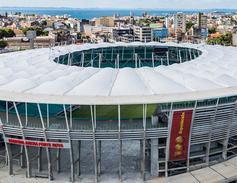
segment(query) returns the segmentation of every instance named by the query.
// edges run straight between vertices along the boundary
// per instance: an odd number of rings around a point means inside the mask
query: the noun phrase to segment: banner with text
[[[6,138],[5,140],[7,143],[19,145],[23,145],[35,147],[39,147],[52,148],[57,148],[55,149],[62,148],[70,148],[70,147],[69,143],[64,143],[52,142],[36,141],[27,140],[12,138]]]
[[[188,153],[190,130],[192,120],[193,110],[185,110],[183,111],[173,111],[172,125],[171,129],[170,138],[170,143],[169,158],[171,161],[182,160],[186,160],[188,155]]]

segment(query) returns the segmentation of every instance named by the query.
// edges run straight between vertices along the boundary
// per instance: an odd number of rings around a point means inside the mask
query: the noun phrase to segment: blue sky
[[[0,0],[0,7],[8,6],[15,7],[52,7],[63,7],[86,8],[125,8],[129,9],[134,8],[141,8],[148,9],[146,8],[159,9],[200,9],[223,8],[228,8],[232,9],[237,8],[237,0]]]

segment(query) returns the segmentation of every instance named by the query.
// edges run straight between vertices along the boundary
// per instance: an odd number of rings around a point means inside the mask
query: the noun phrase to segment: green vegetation
[[[31,30],[32,31],[36,31],[36,35],[39,36],[48,36],[49,32],[48,31],[44,31],[42,28],[38,27],[25,27],[27,28],[23,28],[22,30],[25,35],[28,33],[26,32]]]
[[[42,20],[40,23],[41,26],[46,27],[47,25],[47,21],[46,20]]]
[[[141,19],[136,23],[139,25],[143,25],[147,26],[153,22],[149,19]]]
[[[186,23],[186,31],[190,30],[194,24],[194,23],[190,21]]]
[[[209,30],[208,28],[208,33],[211,34],[215,34],[217,32],[216,28],[210,28]]]
[[[8,45],[6,41],[4,40],[0,40],[0,49],[3,49]]]
[[[227,33],[217,38],[209,39],[207,43],[210,44],[227,45],[226,46],[232,45],[232,35],[231,33]]]
[[[80,40],[82,39],[82,35],[80,31],[78,34],[77,32],[77,39]]]
[[[14,31],[11,29],[6,28],[2,28],[1,30],[0,28],[0,39],[11,37],[14,37],[15,35]]]

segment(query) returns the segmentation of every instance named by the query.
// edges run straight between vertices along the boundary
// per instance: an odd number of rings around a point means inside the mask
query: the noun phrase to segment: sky
[[[216,9],[214,8],[223,9],[237,9],[237,0],[0,0],[0,7],[61,7],[84,8],[104,8],[119,9],[117,8],[125,9],[129,9],[133,8],[134,9],[138,8],[147,9]]]

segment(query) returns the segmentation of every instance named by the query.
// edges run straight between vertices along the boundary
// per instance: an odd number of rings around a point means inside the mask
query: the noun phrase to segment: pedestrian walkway
[[[157,178],[146,182],[149,183],[208,183],[231,182],[237,180],[237,157],[236,157],[227,161],[208,167],[182,174],[165,178]]]

